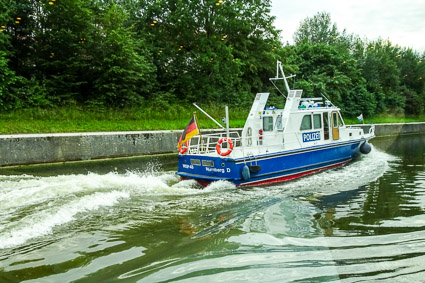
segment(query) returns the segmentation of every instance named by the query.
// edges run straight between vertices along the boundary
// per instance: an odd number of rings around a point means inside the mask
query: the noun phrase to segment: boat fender
[[[243,165],[245,166],[243,167],[241,172],[243,180],[248,181],[250,180],[250,171],[247,165]]]
[[[360,147],[360,151],[362,154],[366,154],[370,153],[371,149],[371,145],[369,144],[365,141]]]
[[[261,169],[261,165],[250,165],[248,166],[250,173],[258,173]]]
[[[216,148],[217,153],[222,156],[226,156],[230,154],[232,152],[233,148],[233,143],[231,139],[227,137],[223,137],[225,138],[221,138],[217,143]],[[224,152],[221,151],[221,145],[223,142],[227,142],[229,146],[229,148]]]
[[[189,144],[187,140],[184,144],[185,147],[183,149],[183,144],[179,146],[179,147],[178,149],[181,154],[184,154],[188,149]]]

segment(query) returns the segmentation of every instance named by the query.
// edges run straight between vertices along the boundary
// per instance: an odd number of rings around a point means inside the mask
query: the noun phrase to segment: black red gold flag
[[[189,123],[188,123],[179,140],[178,144],[178,148],[180,148],[185,142],[190,140],[193,137],[199,134],[199,130],[196,121],[195,116],[192,116],[192,118]]]

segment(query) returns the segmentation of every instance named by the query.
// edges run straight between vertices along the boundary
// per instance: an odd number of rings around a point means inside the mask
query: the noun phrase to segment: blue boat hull
[[[277,152],[271,154],[259,155],[251,158],[239,159],[215,157],[210,157],[202,155],[179,155],[178,170],[177,174],[184,179],[194,179],[204,186],[214,181],[221,180],[227,180],[238,186],[247,186],[258,185],[289,180],[297,178],[323,170],[344,165],[359,153],[359,148],[366,140],[353,140],[353,141],[331,144],[288,151]],[[251,170],[243,176],[242,172],[245,165]]]

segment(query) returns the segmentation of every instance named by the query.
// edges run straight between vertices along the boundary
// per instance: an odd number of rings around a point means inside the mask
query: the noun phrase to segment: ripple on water
[[[362,205],[369,196],[369,184],[382,182],[381,177],[386,174],[397,174],[400,162],[390,155],[375,150],[370,154],[342,168],[317,174],[297,180],[267,187],[239,188],[225,181],[215,182],[202,190],[193,180],[182,181],[172,172],[146,172],[130,171],[124,174],[110,173],[45,177],[23,176],[0,176],[0,200],[14,199],[14,202],[0,201],[0,231],[1,267],[4,272],[25,272],[30,269],[64,265],[71,266],[54,274],[32,278],[42,281],[70,281],[101,274],[107,270],[121,279],[144,282],[177,281],[187,282],[200,281],[212,282],[223,281],[268,281],[279,282],[300,280],[315,281],[341,281],[345,282],[403,277],[413,279],[423,272],[425,248],[424,232],[418,230],[401,233],[362,236],[346,233],[330,233],[338,219],[349,218],[351,225],[372,229],[376,226],[394,228],[421,228],[422,214],[385,219],[378,223],[356,222],[366,210]],[[413,181],[402,176],[390,186],[401,183],[407,188],[414,186],[424,186],[425,174],[418,174]],[[405,190],[406,196],[414,196],[411,202],[405,204],[425,207],[423,189],[412,192]],[[330,210],[318,204],[326,196],[343,198]]]

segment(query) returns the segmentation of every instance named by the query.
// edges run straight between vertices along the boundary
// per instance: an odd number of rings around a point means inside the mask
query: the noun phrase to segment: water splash
[[[104,175],[95,173],[47,177],[23,176],[0,176],[0,249],[21,245],[32,239],[54,233],[54,228],[75,221],[83,215],[89,215],[103,207],[113,207],[121,204],[114,213],[120,216],[120,223],[127,222],[155,221],[175,215],[183,215],[195,210],[221,208],[248,201],[257,202],[265,206],[271,205],[270,200],[277,200],[291,196],[307,196],[311,194],[332,194],[342,190],[349,190],[380,177],[388,167],[388,161],[392,157],[375,149],[371,154],[341,169],[328,171],[276,186],[238,189],[231,183],[224,181],[214,182],[202,190],[194,180],[181,181],[173,172],[141,171],[129,171],[124,174],[113,172]],[[243,211],[232,219],[239,222],[247,211]],[[227,225],[219,223],[217,228],[209,227],[210,231],[218,231]],[[136,209],[139,217],[133,220],[131,211]],[[112,222],[116,220],[111,216]]]
[[[81,213],[93,211],[103,207],[113,206],[121,199],[129,198],[129,194],[124,192],[112,191],[113,192],[103,193],[97,192],[68,202],[68,203],[62,205],[48,206],[43,210],[33,214],[28,215],[17,221],[3,226],[0,231],[0,249],[8,248],[20,245],[31,239],[53,233],[52,232],[54,227],[68,223],[75,220],[77,215]]]

